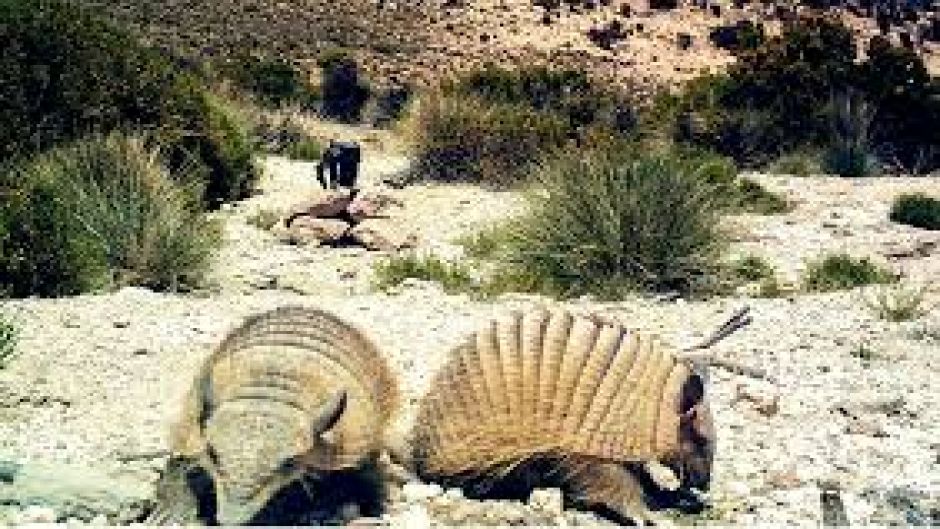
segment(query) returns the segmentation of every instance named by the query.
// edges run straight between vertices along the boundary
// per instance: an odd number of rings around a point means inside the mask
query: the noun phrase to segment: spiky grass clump
[[[831,128],[828,148],[825,155],[825,162],[829,172],[846,177],[864,177],[874,175],[878,170],[878,164],[873,152],[870,139],[871,126],[874,116],[874,109],[858,94],[847,93],[834,96],[831,103]]]
[[[940,199],[934,198],[922,193],[911,193],[898,196],[893,202],[889,217],[891,221],[929,230],[940,230]]]
[[[634,289],[694,291],[711,285],[716,278],[724,240],[718,228],[719,217],[726,203],[718,187],[703,176],[711,167],[706,163],[668,153],[639,153],[631,148],[584,153],[569,153],[543,165],[535,177],[539,184],[530,195],[530,214],[511,223],[506,229],[506,242],[501,258],[509,274],[524,279],[532,289],[563,297],[590,294],[611,298]]]
[[[375,279],[374,283],[375,287],[383,290],[399,285],[406,279],[410,278],[438,282],[446,292],[451,293],[465,292],[473,288],[474,282],[469,269],[459,263],[451,263],[432,255],[424,256],[411,253],[391,257],[384,261],[377,263],[374,268]]]
[[[899,286],[881,287],[875,290],[874,294],[866,299],[867,304],[881,319],[892,322],[900,322],[913,320],[925,314],[926,310],[923,306],[927,289],[910,286]]]
[[[834,254],[809,264],[804,277],[804,288],[809,291],[822,292],[847,289],[874,284],[884,284],[893,282],[897,279],[891,272],[877,265],[867,258],[856,259],[846,254]]]
[[[10,192],[0,207],[0,246],[3,250],[0,268],[4,273],[0,288],[13,295],[66,295],[109,286],[138,285],[161,290],[173,290],[197,286],[220,239],[218,225],[207,219],[200,202],[201,188],[195,179],[184,176],[173,179],[160,163],[158,154],[147,149],[142,140],[116,135],[91,138],[48,152],[6,172],[0,181]]]

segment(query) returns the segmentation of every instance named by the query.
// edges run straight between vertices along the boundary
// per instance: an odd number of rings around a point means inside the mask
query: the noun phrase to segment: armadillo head
[[[683,487],[692,487],[707,491],[711,478],[711,473],[716,443],[716,437],[711,412],[705,399],[705,388],[701,377],[693,372],[687,379],[683,385],[680,399],[679,422],[678,456],[675,462]]]
[[[259,414],[254,410],[229,404],[220,407],[206,425],[207,449],[207,469],[212,476],[215,487],[217,521],[223,525],[239,525],[249,523],[278,492],[311,470],[303,462],[321,445],[320,436],[332,428],[345,411],[346,393],[341,390],[320,407],[307,421],[286,419],[280,414]]]

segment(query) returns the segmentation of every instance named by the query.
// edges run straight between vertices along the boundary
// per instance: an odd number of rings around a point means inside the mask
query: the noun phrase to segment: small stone
[[[126,328],[130,326],[130,322],[125,320],[118,320],[113,322],[113,326],[116,328],[122,329]]]
[[[30,505],[23,510],[20,514],[19,519],[19,524],[44,523],[55,523],[57,519],[56,513],[52,508],[36,505]]]
[[[528,505],[534,509],[551,515],[558,516],[563,512],[563,496],[561,490],[557,489],[535,489],[530,495],[528,501]]]
[[[441,486],[436,484],[429,484],[414,482],[408,482],[402,488],[402,492],[407,502],[421,502],[439,496],[444,493]]]

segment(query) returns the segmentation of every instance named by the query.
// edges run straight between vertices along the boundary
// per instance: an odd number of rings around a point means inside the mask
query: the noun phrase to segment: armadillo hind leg
[[[652,517],[644,499],[644,490],[633,474],[621,464],[599,461],[583,460],[571,464],[565,473],[565,484],[566,494],[572,499],[593,508],[601,508],[620,517],[624,521],[631,521],[639,526],[652,522]]]

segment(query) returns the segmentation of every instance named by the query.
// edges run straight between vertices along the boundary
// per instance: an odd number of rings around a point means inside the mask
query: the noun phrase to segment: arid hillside
[[[777,31],[781,18],[792,15],[791,9],[761,4],[732,5],[715,0],[680,3],[676,9],[651,10],[646,0],[562,3],[560,8],[548,11],[529,0],[437,0],[421,2],[396,2],[388,0],[357,0],[342,2],[315,0],[216,2],[204,1],[84,0],[87,5],[107,11],[120,21],[129,24],[155,43],[206,57],[218,56],[226,50],[256,50],[310,65],[318,53],[337,46],[352,49],[378,84],[394,77],[425,84],[453,71],[468,69],[487,61],[503,64],[548,63],[574,65],[615,82],[646,87],[670,85],[721,69],[734,59],[727,51],[717,48],[709,38],[712,29],[742,20],[763,21],[769,33]],[[879,31],[873,20],[844,15],[863,43]],[[928,37],[917,43],[932,70],[937,71],[939,46]],[[923,13],[920,22],[891,28],[892,38],[899,41],[901,33],[921,35],[929,25]]]

